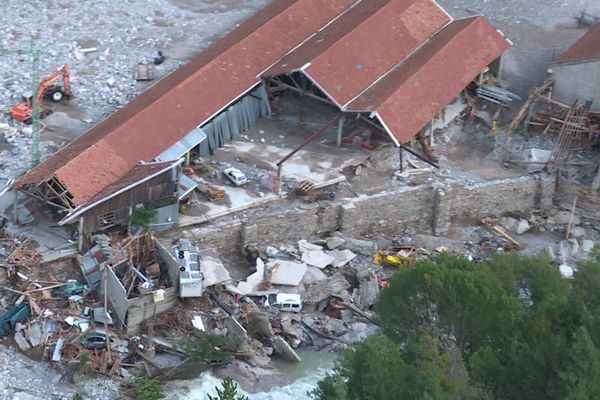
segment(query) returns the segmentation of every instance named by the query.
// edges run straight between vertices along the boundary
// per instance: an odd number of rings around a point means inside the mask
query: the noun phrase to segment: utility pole
[[[39,60],[42,55],[49,54],[45,50],[45,46],[40,48],[34,47],[34,42],[32,37],[29,49],[0,49],[0,54],[5,53],[12,53],[29,55],[31,57],[32,67],[32,137],[31,160],[31,166],[32,168],[36,166],[40,163],[40,152],[39,148],[40,140],[40,130],[41,128],[39,112],[38,92],[39,80]]]

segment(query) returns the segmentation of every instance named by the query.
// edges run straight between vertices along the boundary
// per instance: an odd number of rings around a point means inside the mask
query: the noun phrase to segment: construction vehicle
[[[52,113],[52,109],[43,106],[43,100],[47,98],[56,103],[61,102],[64,98],[69,99],[72,97],[70,82],[69,64],[65,64],[62,68],[56,71],[41,81],[37,89],[37,99],[40,119]],[[29,96],[25,96],[22,102],[10,108],[9,115],[14,119],[28,124],[32,124],[33,114],[33,95]],[[63,79],[63,85],[61,86],[54,83],[61,78]]]

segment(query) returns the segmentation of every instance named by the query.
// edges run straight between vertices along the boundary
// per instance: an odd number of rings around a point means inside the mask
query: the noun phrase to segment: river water
[[[300,364],[293,364],[282,361],[275,361],[279,370],[291,379],[292,383],[286,386],[271,389],[267,391],[251,394],[238,390],[239,394],[246,394],[250,400],[298,400],[309,399],[307,392],[315,388],[318,381],[331,371],[337,355],[324,352],[308,351],[298,351],[303,360]],[[169,386],[175,390],[168,395],[168,400],[208,400],[207,394],[216,395],[215,387],[220,387],[221,381],[208,373],[203,373],[197,378],[192,380],[172,382]]]

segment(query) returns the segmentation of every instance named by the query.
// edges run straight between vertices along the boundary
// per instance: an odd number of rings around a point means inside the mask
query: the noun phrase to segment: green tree
[[[165,396],[161,388],[160,382],[155,379],[144,377],[137,377],[132,380],[133,392],[133,397],[137,400],[159,400],[164,398]]]
[[[154,222],[155,224],[157,213],[156,209],[150,206],[145,206],[140,208],[136,208],[133,212],[130,217],[130,223],[143,229],[147,231]]]
[[[212,334],[201,332],[197,332],[193,338],[184,343],[184,349],[193,361],[203,361],[213,363],[224,361],[231,357],[231,353],[229,349],[230,344],[228,339],[225,335]]]
[[[237,389],[237,385],[232,378],[227,377],[223,380],[222,384],[222,388],[215,387],[217,393],[217,397],[215,397],[208,395],[208,400],[249,400],[247,396],[239,395],[238,397]]]
[[[355,350],[343,354],[333,373],[310,394],[317,400],[337,400],[345,396],[351,400],[374,399],[480,399],[484,398],[511,399],[583,399],[600,398],[600,381],[595,377],[600,365],[600,251],[597,257],[581,265],[572,280],[565,279],[547,257],[520,257],[516,255],[504,255],[479,263],[444,255],[431,260],[420,261],[412,268],[400,270],[390,279],[390,286],[382,292],[375,307],[382,330],[382,335],[368,339]]]

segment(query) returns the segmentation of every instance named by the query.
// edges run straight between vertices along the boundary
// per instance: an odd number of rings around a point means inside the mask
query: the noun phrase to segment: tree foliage
[[[503,255],[481,263],[474,263],[465,259],[442,255],[436,259],[420,261],[412,268],[400,270],[391,278],[389,288],[382,291],[376,309],[382,334],[368,339],[358,347],[343,354],[332,375],[320,382],[312,397],[319,400],[404,399],[583,399],[600,398],[600,381],[595,376],[600,366],[600,262],[598,258],[580,265],[572,281],[563,278],[556,267],[545,257],[521,257],[514,255]]]
[[[185,342],[184,345],[185,350],[192,360],[197,361],[204,361],[210,363],[216,363],[227,360],[231,357],[231,353],[229,349],[230,344],[226,336],[222,335],[199,332],[195,334],[193,338]]]
[[[232,378],[227,377],[223,381],[221,388],[216,387],[217,397],[215,397],[208,395],[208,400],[249,400],[247,396],[238,395],[237,390],[237,385]]]
[[[152,224],[156,222],[157,213],[156,209],[150,206],[143,206],[145,207],[136,208],[133,212],[130,217],[130,223],[143,229],[148,230]]]

